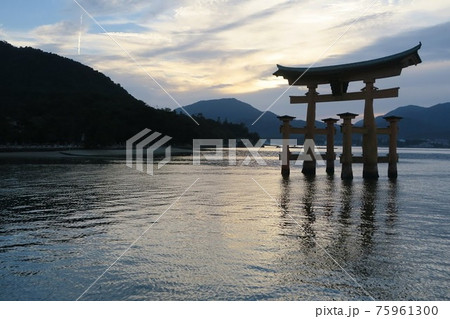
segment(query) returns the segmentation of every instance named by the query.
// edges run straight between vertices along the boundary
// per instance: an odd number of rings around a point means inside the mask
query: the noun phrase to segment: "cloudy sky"
[[[286,81],[272,75],[278,64],[290,66],[316,66],[353,62],[381,57],[406,50],[422,42],[423,46],[419,53],[424,63],[404,69],[400,77],[382,80],[375,84],[379,89],[400,86],[400,98],[376,100],[375,113],[382,114],[398,106],[411,104],[427,106],[450,101],[450,2],[446,0],[399,0],[299,1],[213,0],[170,1],[158,0],[2,0],[0,4],[0,39],[17,46],[31,46],[72,58],[104,73],[127,89],[131,94],[153,106],[173,108],[212,98],[235,97],[263,110],[273,104],[271,111],[280,114],[288,114],[304,118],[306,106],[289,104],[289,95],[302,95],[306,91],[298,87],[289,89]],[[343,103],[326,103],[318,105],[318,117],[331,116],[344,111],[362,113],[364,103],[356,101]],[[363,87],[363,83],[352,83],[349,89],[358,90]],[[329,93],[329,87],[320,86],[318,92]]]

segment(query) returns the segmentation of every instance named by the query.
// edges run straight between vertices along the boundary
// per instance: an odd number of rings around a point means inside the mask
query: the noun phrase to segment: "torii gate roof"
[[[272,74],[278,76],[282,76],[289,81],[289,85],[299,85],[345,83],[356,81],[372,80],[400,75],[402,69],[412,65],[416,65],[422,62],[418,52],[421,47],[421,42],[418,45],[408,50],[392,55],[376,59],[353,63],[319,67],[288,67],[277,64],[278,70]]]

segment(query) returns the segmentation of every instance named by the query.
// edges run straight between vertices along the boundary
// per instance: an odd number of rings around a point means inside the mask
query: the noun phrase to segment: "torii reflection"
[[[304,177],[299,180],[291,181],[289,177],[280,179],[280,202],[281,225],[282,229],[289,229],[289,236],[296,234],[301,241],[304,248],[310,248],[315,246],[318,240],[340,258],[352,260],[371,254],[376,244],[375,235],[379,228],[377,214],[386,216],[383,227],[394,228],[398,209],[397,198],[397,181],[388,181],[364,180],[360,182],[352,181],[340,181],[328,176],[310,177]],[[295,224],[290,218],[295,219]]]
[[[391,179],[389,180],[388,191],[388,195],[386,203],[386,225],[389,229],[394,227],[397,220],[398,210],[397,198],[398,188],[398,183],[396,179]]]

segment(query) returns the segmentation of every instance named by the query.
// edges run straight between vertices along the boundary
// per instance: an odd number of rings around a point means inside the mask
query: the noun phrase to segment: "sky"
[[[317,1],[205,0],[177,1],[151,0],[1,0],[0,5],[0,38],[16,46],[30,46],[71,58],[102,72],[121,85],[137,98],[154,107],[174,108],[209,99],[235,97],[260,109],[305,118],[306,106],[301,104],[289,105],[289,95],[302,95],[306,92],[304,87],[289,87],[286,80],[273,76],[277,64],[288,66],[320,66],[354,62],[382,57],[406,50],[422,42],[420,53],[422,64],[405,68],[399,77],[378,80],[375,86],[381,88],[400,87],[399,98],[375,100],[375,114],[381,115],[399,106],[410,105],[430,106],[450,101],[450,0],[381,0]],[[320,103],[317,107],[317,118],[328,117],[347,111],[359,114],[363,112],[363,101]],[[349,91],[359,91],[363,86],[362,82],[350,83]],[[318,92],[324,94],[331,92],[328,86],[319,86]]]

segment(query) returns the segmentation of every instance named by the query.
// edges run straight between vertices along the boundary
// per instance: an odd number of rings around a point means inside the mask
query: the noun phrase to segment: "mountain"
[[[207,118],[225,122],[238,123],[244,123],[250,132],[255,132],[262,138],[282,138],[279,129],[281,122],[275,113],[268,111],[253,125],[252,124],[263,112],[248,104],[234,98],[224,98],[222,99],[206,100],[197,102],[193,104],[184,106],[184,109],[191,114],[200,114]],[[306,122],[302,120],[292,120],[292,125],[296,127],[304,127]],[[316,127],[325,127],[324,123],[316,121]],[[175,110],[178,113],[182,113],[181,107]],[[293,138],[303,138],[303,136],[293,136]]]
[[[382,116],[376,117],[376,122],[378,127],[386,127],[387,123],[382,117],[394,115],[404,118],[399,122],[399,139],[403,140],[399,145],[406,146],[435,146],[446,147],[450,146],[450,127],[447,120],[450,119],[450,102],[435,105],[431,107],[424,107],[412,105],[400,107]],[[258,133],[261,138],[280,138],[281,134],[279,132],[280,122],[276,115],[272,112],[266,112],[255,125],[251,125],[263,112],[246,103],[233,98],[226,98],[222,99],[200,101],[184,107],[190,114],[199,114],[204,117],[221,121],[236,123],[243,123],[248,127],[249,131]],[[305,126],[305,121],[301,120],[293,120],[292,125],[296,127],[301,127]],[[341,141],[341,134],[338,125],[335,139],[338,146]],[[316,135],[316,142],[319,144],[324,144],[325,136],[320,135]],[[379,138],[380,145],[386,145],[388,141],[386,136],[381,135]],[[316,127],[325,127],[324,123],[316,121]],[[354,141],[357,144],[361,142],[360,136],[355,136]],[[299,143],[303,137],[301,134],[292,138],[299,138]],[[360,121],[354,125],[362,126],[364,122]],[[182,109],[176,109],[175,112],[182,112]]]
[[[399,132],[399,137],[405,139],[437,139],[441,138],[450,139],[450,127],[447,120],[450,119],[450,102],[446,102],[429,107],[407,106],[398,108],[386,114],[386,116],[394,115],[403,117],[399,124],[400,129]]]
[[[245,126],[231,123],[221,123],[200,117],[196,118],[200,125],[195,124],[189,117],[170,111],[152,108],[129,94],[126,90],[103,74],[76,61],[29,47],[19,48],[0,40],[0,145],[36,145],[46,144],[71,145],[94,147],[123,144],[128,139],[144,128],[148,128],[173,137],[173,141],[179,144],[190,144],[193,138],[246,138],[257,139],[256,134],[250,134]]]
[[[382,118],[386,116],[398,116],[403,118],[399,123],[399,139],[405,140],[406,145],[422,145],[426,142],[439,146],[440,143],[443,146],[450,145],[450,127],[448,124],[448,119],[450,119],[450,102],[446,102],[429,107],[424,107],[413,105],[403,106],[395,109],[382,116],[376,117],[376,123],[378,127],[387,127],[387,122]],[[355,125],[361,125],[364,123],[360,121]]]
[[[173,141],[178,144],[191,144],[193,138],[249,138],[254,141],[258,138],[257,133],[264,138],[280,138],[279,128],[281,123],[273,112],[266,112],[255,125],[251,125],[263,112],[248,104],[233,98],[204,101],[185,106],[186,110],[201,124],[197,126],[188,116],[179,114],[181,110],[170,111],[153,108],[134,98],[127,91],[100,72],[73,60],[32,48],[18,48],[0,40],[0,145],[38,145],[45,144],[72,145],[88,147],[100,147],[114,145],[123,145],[126,140],[144,128],[148,128],[173,137]],[[399,138],[404,140],[403,145],[414,146],[450,146],[450,129],[447,122],[450,117],[450,102],[428,107],[410,105],[398,108],[386,114],[401,116]],[[386,121],[378,116],[376,120],[379,127],[386,127]],[[303,127],[306,123],[301,120],[294,120],[292,126]],[[317,136],[317,143],[321,144],[325,136]],[[316,127],[324,127],[324,123],[316,122]],[[335,141],[339,144],[339,135]]]

